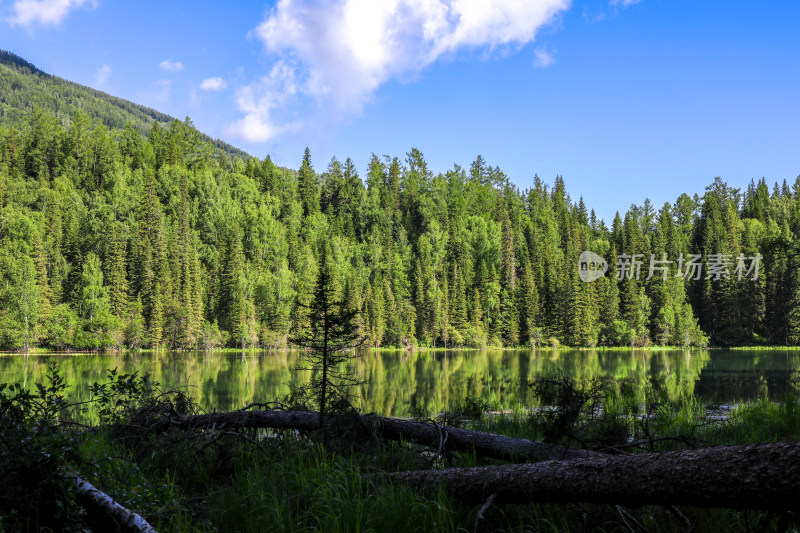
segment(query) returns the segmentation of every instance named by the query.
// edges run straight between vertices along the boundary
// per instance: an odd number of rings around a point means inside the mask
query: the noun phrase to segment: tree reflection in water
[[[479,398],[505,406],[520,405],[536,408],[536,399],[529,395],[529,383],[558,367],[567,377],[580,381],[601,378],[613,389],[628,388],[638,397],[644,398],[644,391],[651,386],[664,390],[671,399],[682,393],[697,393],[703,400],[726,402],[762,396],[776,399],[798,384],[792,378],[800,369],[800,351],[650,350],[549,350],[527,350],[397,351],[367,351],[352,362],[352,369],[365,380],[360,391],[360,410],[391,416],[407,416],[413,397],[419,403],[426,401],[429,411],[441,412],[469,397]],[[300,352],[240,352],[199,352],[99,354],[9,355],[0,357],[0,382],[21,381],[29,386],[44,374],[48,364],[58,360],[72,400],[87,399],[91,382],[104,380],[106,369],[115,368],[124,373],[148,373],[165,388],[186,386],[201,405],[219,410],[235,409],[253,401],[273,401],[288,393],[290,384],[303,384],[311,378],[308,372],[296,372]]]

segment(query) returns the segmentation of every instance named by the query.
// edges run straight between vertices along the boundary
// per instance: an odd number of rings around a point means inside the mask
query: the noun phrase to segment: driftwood
[[[156,531],[146,520],[136,513],[122,506],[112,498],[95,487],[87,481],[76,475],[75,480],[75,486],[79,501],[83,507],[101,515],[106,514],[113,519],[120,531],[134,533],[156,533]]]
[[[490,433],[427,423],[368,415],[364,415],[359,417],[362,423],[372,428],[379,437],[388,440],[401,440],[435,447],[445,451],[475,452],[476,456],[515,461],[534,461],[548,459],[567,459],[595,457],[599,453]],[[313,431],[318,428],[319,417],[317,413],[303,411],[257,410],[251,411],[237,411],[161,419],[147,429],[161,431],[171,427],[186,429],[215,428],[221,429],[240,428],[265,428]]]
[[[800,506],[800,442],[723,446],[683,451],[618,455],[602,455],[565,461],[555,460],[536,463],[404,472],[385,474],[386,478],[423,490],[434,489],[442,484],[459,499],[474,503],[484,502],[491,497],[495,503],[594,503],[633,506],[653,505],[709,507],[782,511],[795,510]]]

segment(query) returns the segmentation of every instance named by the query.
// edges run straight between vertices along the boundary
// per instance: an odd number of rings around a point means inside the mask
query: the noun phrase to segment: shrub
[[[61,427],[60,420],[65,405],[63,393],[65,385],[55,363],[43,381],[37,383],[35,392],[26,391],[20,384],[0,384],[0,476],[0,530],[8,531],[43,530],[71,531],[82,529],[84,514],[76,502],[70,466],[80,461],[76,451],[77,433]]]

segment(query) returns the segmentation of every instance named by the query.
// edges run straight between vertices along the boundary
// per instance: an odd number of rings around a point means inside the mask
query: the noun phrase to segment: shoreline
[[[800,351],[800,345],[711,346],[705,347],[659,346],[635,347],[604,346],[592,347],[574,347],[564,345],[557,347],[539,347],[535,348],[525,347],[422,347],[404,348],[382,347],[363,348],[357,351],[385,352],[389,353],[396,352],[442,353],[449,352],[494,352],[498,351],[539,352],[577,351],[588,352],[646,352],[669,351]],[[101,350],[71,350],[65,349],[53,350],[46,348],[36,348],[25,351],[0,351],[0,357],[22,356],[55,355],[71,356],[130,353],[143,354],[176,353],[204,353],[208,352],[237,354],[270,353],[281,353],[303,351],[297,348],[248,348],[176,349],[162,348],[156,349],[150,348],[130,349],[126,348]]]

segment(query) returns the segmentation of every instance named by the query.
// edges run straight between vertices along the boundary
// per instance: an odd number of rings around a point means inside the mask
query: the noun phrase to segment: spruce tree
[[[324,429],[326,413],[338,408],[341,401],[349,402],[352,387],[358,384],[358,379],[341,367],[356,356],[354,349],[363,343],[363,338],[359,333],[355,321],[358,311],[349,308],[344,300],[336,294],[327,252],[323,247],[320,259],[320,268],[313,293],[313,298],[308,306],[309,326],[301,331],[291,342],[305,349],[301,369],[313,372],[309,387],[319,411],[319,427]]]
[[[118,317],[122,317],[128,307],[128,288],[126,264],[126,241],[123,229],[120,224],[116,222],[112,222],[109,251],[107,253],[105,269],[107,273],[106,278],[108,283],[110,308],[111,313]]]
[[[303,207],[303,215],[307,217],[319,211],[320,204],[319,193],[316,176],[311,164],[310,150],[306,147],[300,168],[298,172],[298,187],[300,199]]]

